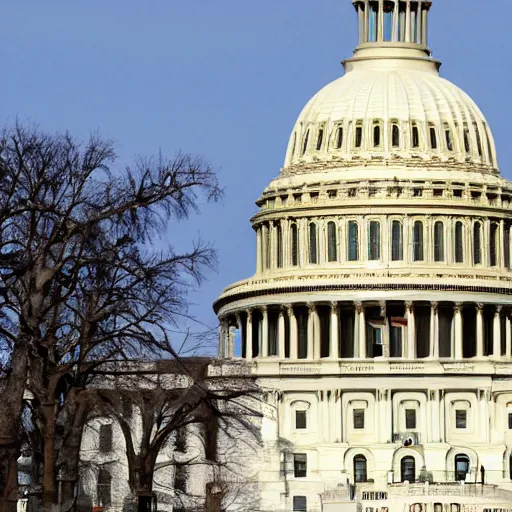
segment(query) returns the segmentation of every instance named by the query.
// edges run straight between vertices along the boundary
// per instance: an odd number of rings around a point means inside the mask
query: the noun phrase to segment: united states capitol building
[[[257,241],[257,266],[255,276],[227,287],[214,305],[221,322],[220,356],[231,360],[239,350],[268,394],[262,428],[264,443],[255,472],[263,511],[482,512],[512,510],[512,272],[511,267],[512,183],[501,176],[491,130],[481,111],[468,95],[438,74],[441,63],[433,58],[428,46],[428,17],[433,2],[425,0],[353,0],[360,42],[352,57],[343,62],[345,75],[324,87],[307,103],[292,130],[283,168],[257,201],[259,209],[251,220]]]

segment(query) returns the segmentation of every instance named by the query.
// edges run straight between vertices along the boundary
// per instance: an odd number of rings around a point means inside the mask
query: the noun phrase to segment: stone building
[[[221,322],[220,357],[240,357],[249,363],[267,395],[268,414],[263,423],[264,444],[257,478],[262,510],[304,512],[349,510],[433,512],[512,510],[512,305],[511,234],[512,184],[500,175],[492,132],[483,114],[468,95],[438,74],[441,63],[432,57],[427,41],[430,0],[353,0],[360,39],[353,56],[344,62],[345,75],[326,86],[307,103],[292,130],[283,168],[257,201],[259,209],[251,221],[257,240],[257,266],[255,276],[227,287],[214,306]]]

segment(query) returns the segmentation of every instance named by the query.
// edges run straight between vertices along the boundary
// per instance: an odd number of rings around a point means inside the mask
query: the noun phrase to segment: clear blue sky
[[[137,154],[174,153],[178,148],[204,156],[220,168],[219,179],[227,191],[223,203],[205,207],[201,216],[186,224],[171,226],[169,240],[183,248],[194,234],[216,243],[220,259],[219,272],[208,274],[208,283],[190,297],[195,304],[191,311],[210,326],[217,322],[210,305],[225,285],[253,274],[255,262],[255,239],[248,220],[255,211],[254,201],[282,165],[289,134],[303,105],[320,88],[343,73],[339,61],[350,56],[356,44],[356,17],[350,0],[266,0],[255,2],[236,0],[155,0],[151,1],[119,0],[10,0],[2,6],[0,119],[3,124],[16,118],[37,122],[43,130],[60,131],[67,129],[82,139],[95,130],[118,141],[123,162]],[[506,7],[510,3],[502,0],[494,4],[488,0],[434,0],[430,24],[430,44],[436,58],[443,60],[442,75],[468,91],[486,115],[496,139],[502,173],[511,179],[512,147],[510,140],[511,99],[510,28],[508,15],[493,16],[491,7]]]

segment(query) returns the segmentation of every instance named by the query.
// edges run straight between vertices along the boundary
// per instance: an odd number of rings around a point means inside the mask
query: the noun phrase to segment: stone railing
[[[407,484],[402,483],[398,484],[390,484],[388,487],[388,493],[390,498],[401,496],[461,496],[479,498],[501,499],[512,502],[512,491],[496,488],[498,486],[490,485],[455,483],[439,484],[431,484],[427,483],[423,484]]]

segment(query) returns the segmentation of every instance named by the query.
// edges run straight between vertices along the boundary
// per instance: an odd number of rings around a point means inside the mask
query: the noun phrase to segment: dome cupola
[[[352,58],[344,61],[345,75],[320,90],[306,105],[295,124],[288,147],[282,176],[348,169],[365,161],[377,166],[415,168],[428,166],[433,169],[444,168],[449,165],[451,169],[484,174],[498,174],[494,143],[490,129],[482,113],[470,97],[455,85],[439,76],[440,61],[433,59],[427,45],[429,10],[432,2],[421,0],[354,0],[359,26],[359,43]]]

